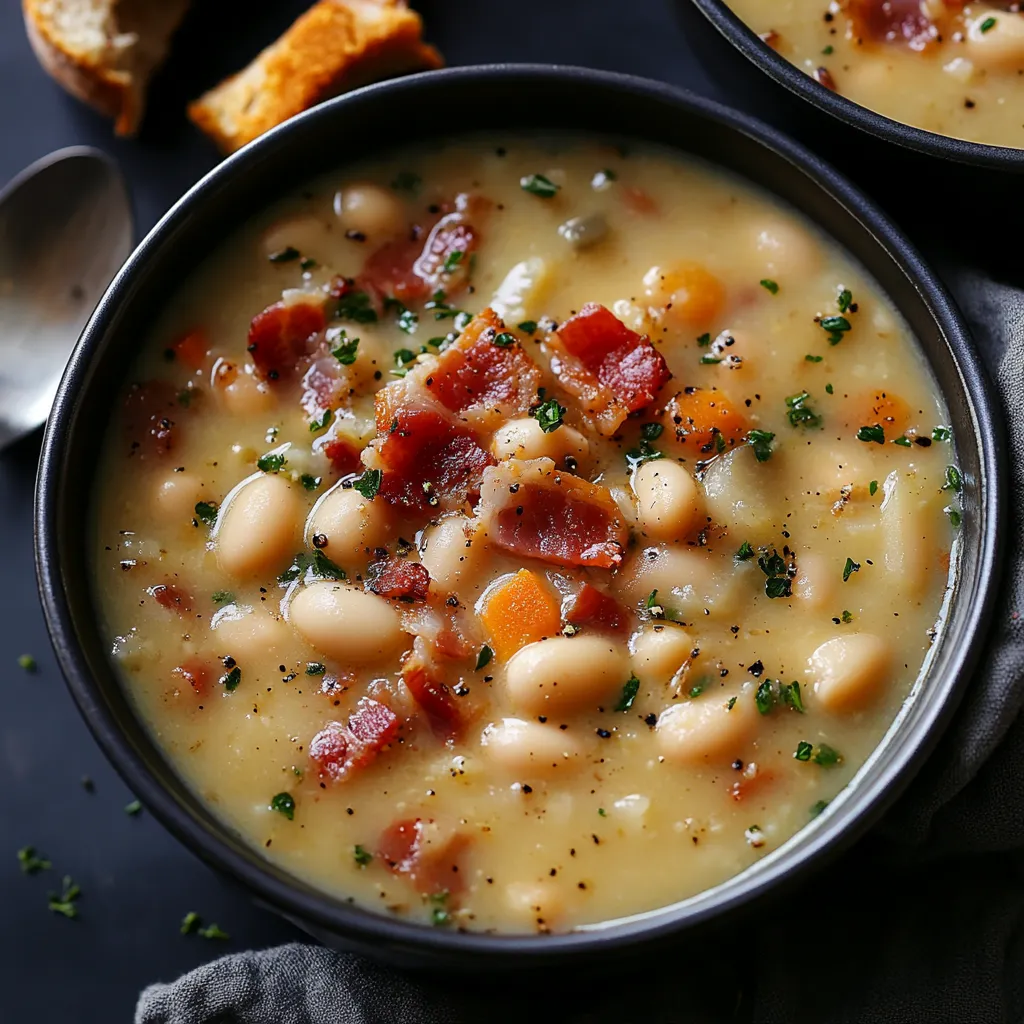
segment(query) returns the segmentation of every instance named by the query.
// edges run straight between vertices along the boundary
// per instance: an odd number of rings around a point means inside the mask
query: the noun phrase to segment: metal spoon
[[[133,225],[129,198],[121,175],[110,157],[89,147],[74,147],[52,153],[25,169],[0,191],[0,450],[40,425],[47,417],[68,358],[93,308],[132,249]]]

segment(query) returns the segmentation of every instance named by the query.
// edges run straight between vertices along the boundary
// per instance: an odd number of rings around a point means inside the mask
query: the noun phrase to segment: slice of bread
[[[439,52],[422,41],[422,20],[397,0],[320,0],[269,47],[259,54],[247,68],[218,85],[189,106],[189,117],[227,153],[232,152],[283,121],[324,100],[361,85],[413,71],[437,68],[444,64]]]
[[[152,75],[166,57],[171,38],[189,6],[190,0],[21,0],[29,42],[44,69],[70,93],[114,119],[116,132],[121,135],[133,135],[142,119],[146,89]]]

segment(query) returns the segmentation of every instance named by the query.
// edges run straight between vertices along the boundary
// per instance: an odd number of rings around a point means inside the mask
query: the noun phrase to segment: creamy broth
[[[826,86],[857,103],[896,120],[935,133],[998,146],[1024,148],[1024,18],[1017,4],[963,3],[958,0],[842,0],[726,0],[735,13],[780,54]]]
[[[447,927],[514,932],[562,931],[668,905],[740,873],[799,831],[848,783],[894,720],[926,661],[947,589],[958,485],[943,400],[906,327],[876,284],[835,245],[777,202],[721,172],[653,148],[507,138],[450,143],[330,174],[254,220],[210,255],[156,319],[106,440],[94,507],[96,596],[116,667],[156,741],[203,801],[269,859],[325,890],[373,909]]]

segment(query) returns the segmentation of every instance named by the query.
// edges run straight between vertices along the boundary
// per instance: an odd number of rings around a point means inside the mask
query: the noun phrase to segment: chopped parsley
[[[778,283],[770,279],[763,279],[759,282],[761,286],[774,295],[778,293],[779,289]]]
[[[772,710],[775,704],[775,696],[770,680],[764,680],[757,688],[755,692],[755,701],[758,712],[763,715],[769,714]]]
[[[300,251],[292,246],[288,246],[269,254],[268,260],[274,264],[291,262],[300,258]]]
[[[841,619],[842,623],[847,624],[853,621],[853,617],[852,613],[848,610],[843,610],[841,614]]]
[[[843,335],[852,329],[852,326],[846,317],[840,315],[821,318],[819,322],[821,327],[825,330],[828,335],[829,343],[834,346],[839,344],[843,339]]]
[[[191,911],[186,914],[182,920],[179,930],[182,935],[186,935],[196,931],[200,924],[201,919],[198,913]]]
[[[130,816],[136,816],[142,812],[142,802],[136,799],[128,803],[124,808],[124,812]]]
[[[783,559],[774,548],[770,555],[766,554],[758,557],[758,566],[766,576],[765,585],[766,596],[772,599],[791,596],[791,582],[787,565]]]
[[[195,505],[194,510],[197,518],[204,523],[208,525],[212,525],[216,522],[218,510],[218,506],[214,503],[201,501]]]
[[[806,390],[785,399],[788,410],[787,415],[790,425],[794,427],[809,427],[816,428],[821,426],[822,418],[806,405],[811,395]]]
[[[356,360],[360,338],[349,338],[343,329],[338,339],[340,344],[332,350],[332,355],[343,365],[352,365]]]
[[[75,903],[82,893],[79,886],[73,882],[70,876],[65,875],[62,880],[62,888],[59,894],[52,892],[48,893],[48,906],[51,911],[62,915],[69,919],[74,919],[79,915]]]
[[[700,356],[699,363],[701,365],[716,365],[722,363],[724,358],[710,354],[705,354]]]
[[[854,562],[851,557],[847,557],[843,570],[843,582],[847,582],[849,579],[852,573],[859,571],[861,567],[859,563]]]
[[[789,684],[779,683],[779,697],[782,704],[801,714],[806,713],[802,700],[799,682],[795,681]]]
[[[395,310],[397,314],[396,323],[400,330],[408,334],[414,334],[419,327],[419,319],[417,314],[406,307],[399,299],[391,297],[385,297],[384,302],[384,310]]]
[[[603,808],[598,808],[597,812],[599,816],[603,817],[607,817],[607,813],[605,809]]]
[[[861,426],[857,431],[856,438],[863,442],[883,444],[885,440],[883,427],[879,424]]]
[[[300,476],[300,481],[304,489],[312,491],[318,489],[323,479],[308,473],[305,473]]]
[[[754,557],[755,553],[749,542],[745,540],[737,550],[734,556],[735,561],[740,562],[746,561]]]
[[[47,859],[37,854],[35,848],[30,846],[26,846],[17,851],[17,857],[22,872],[26,874],[33,875],[44,870],[49,870],[52,866],[51,862]]]
[[[828,801],[824,800],[819,800],[809,808],[809,814],[811,818],[815,818],[821,814],[828,806]]]
[[[346,572],[332,560],[320,549],[315,549],[309,566],[315,576],[319,577],[340,580],[346,579]]]
[[[233,692],[239,685],[241,681],[241,670],[236,664],[230,671],[221,677],[220,682],[224,687],[227,692]]]
[[[806,762],[810,760],[813,748],[812,744],[805,741],[799,741],[793,756],[795,760]]]
[[[353,857],[356,863],[360,868],[364,868],[370,864],[373,859],[373,855],[362,846],[357,843],[353,848]]]
[[[815,355],[807,354],[804,359],[809,362],[815,363],[819,363],[823,361],[823,357],[819,355]]]
[[[517,325],[518,329],[528,334],[533,334],[537,331],[538,325],[536,321],[530,320],[524,320]]]
[[[544,433],[552,432],[562,425],[566,408],[560,406],[556,399],[547,399],[530,409],[530,415],[536,419]]]
[[[556,195],[560,187],[543,175],[537,174],[523,176],[520,180],[520,187],[525,191],[542,198],[551,198]]]
[[[449,273],[454,272],[462,261],[465,255],[464,251],[456,250],[449,253],[444,262],[443,267],[444,272]]]
[[[276,452],[271,452],[263,455],[257,460],[257,466],[260,471],[267,473],[274,473],[279,472],[286,462],[286,458],[284,454]]]
[[[285,792],[281,792],[272,797],[269,805],[270,809],[280,813],[290,820],[294,820],[295,808],[295,801],[291,794]]]
[[[627,465],[631,467],[637,466],[649,461],[660,459],[664,457],[662,452],[652,446],[648,440],[642,437],[637,446],[637,447],[630,449],[625,453]]]
[[[335,314],[338,318],[364,324],[376,322],[378,317],[367,292],[354,290],[348,292],[339,299]]]
[[[980,34],[985,34],[997,25],[997,18],[989,16],[982,21],[979,27]]]
[[[833,385],[830,383],[826,383],[825,388],[826,393],[830,395],[834,393]]]
[[[308,676],[321,676],[325,674],[326,668],[324,664],[315,662],[306,664],[305,673]]]
[[[632,673],[627,682],[624,684],[621,696],[614,710],[617,712],[626,712],[630,710],[638,694],[640,683],[639,679]]]
[[[869,484],[869,495],[874,496],[878,489],[878,480],[872,480]]]
[[[950,427],[940,425],[933,428],[931,436],[934,441],[941,442],[946,442],[950,440],[952,436],[952,432]]]
[[[19,656],[17,660],[18,666],[25,672],[33,673],[37,671],[37,663],[35,658],[30,654],[25,653]]]
[[[428,902],[431,908],[431,922],[434,926],[439,927],[448,926],[451,922],[451,914],[447,907],[449,892],[446,890],[441,892],[435,893],[428,897]]]
[[[956,509],[951,506],[947,506],[944,510],[948,517],[952,526],[955,528],[959,528],[962,523],[962,514]]]
[[[942,489],[951,489],[957,493],[961,493],[963,486],[962,476],[957,467],[950,465],[946,467],[945,476],[945,483]]]
[[[505,348],[510,347],[515,344],[516,340],[514,335],[506,331],[498,333],[492,340],[492,342],[495,346]]]
[[[390,184],[392,189],[396,191],[405,191],[414,193],[418,191],[422,182],[421,176],[411,171],[404,170],[397,173],[395,177]]]
[[[649,422],[642,425],[641,430],[641,435],[644,440],[649,441],[653,441],[658,439],[662,435],[664,428],[662,424],[657,422]]]
[[[689,691],[689,698],[697,698],[703,693],[710,680],[708,677],[700,677],[691,687]]]
[[[911,440],[904,435],[894,439],[892,443],[900,446],[907,447],[911,447],[912,443]]]
[[[352,482],[352,488],[368,500],[373,500],[379,491],[384,473],[378,469],[368,469],[361,476]]]
[[[839,763],[842,759],[840,754],[833,748],[827,744],[823,743],[818,745],[813,757],[814,762],[820,766],[825,767],[830,767]]]
[[[753,429],[747,432],[746,439],[751,446],[757,462],[765,462],[771,457],[772,451],[772,442],[775,437],[774,433],[758,429]]]
[[[725,706],[727,711],[731,711],[734,707],[737,699],[735,696],[730,697]]]
[[[394,359],[396,366],[396,370],[390,371],[395,375],[403,376],[408,372],[407,365],[415,360],[416,354],[406,348],[402,348],[394,352]]]
[[[223,930],[215,923],[212,923],[204,928],[199,928],[197,934],[206,939],[215,940],[226,940],[230,937],[228,933]]]
[[[837,307],[840,313],[843,314],[851,310],[853,303],[853,299],[852,292],[847,288],[842,288],[837,297]]]
[[[706,332],[696,339],[696,340],[699,347],[710,347],[712,340],[710,333]]]
[[[827,56],[832,55],[834,51],[834,47],[830,44],[825,46],[822,50],[822,54]]]
[[[309,424],[309,429],[311,433],[316,433],[325,430],[331,423],[333,416],[332,410],[326,408],[319,419],[313,419]]]
[[[309,257],[304,257],[300,262],[300,269],[305,272],[314,269],[317,265],[316,261]]]
[[[211,598],[214,604],[218,605],[222,605],[234,603],[235,596],[232,592],[226,591],[218,591],[213,593]]]
[[[493,655],[492,649],[488,645],[483,645],[478,653],[475,668],[476,672],[482,669],[491,662]]]
[[[290,567],[282,572],[278,577],[278,583],[284,585],[293,582],[301,577],[305,572],[309,565],[309,556],[304,552],[300,552],[295,557]]]

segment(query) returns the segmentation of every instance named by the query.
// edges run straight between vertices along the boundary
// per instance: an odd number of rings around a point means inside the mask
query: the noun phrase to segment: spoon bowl
[[[56,151],[29,166],[0,191],[0,439],[0,450],[42,424],[47,418],[67,360],[93,308],[132,249],[133,224],[130,203],[124,182],[112,159],[90,147],[75,147]]]

